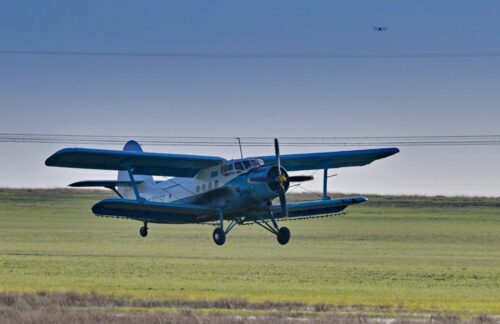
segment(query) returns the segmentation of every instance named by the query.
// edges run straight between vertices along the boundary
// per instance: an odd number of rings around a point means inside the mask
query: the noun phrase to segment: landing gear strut
[[[234,228],[237,223],[237,220],[232,220],[225,230],[224,229],[224,219],[222,210],[220,210],[219,213],[219,222],[220,222],[218,227],[214,229],[213,234],[213,239],[216,244],[220,246],[224,244],[226,239],[226,235]]]
[[[267,221],[263,219],[260,219],[260,221],[255,221],[256,224],[262,227],[272,233],[276,235],[278,243],[282,245],[284,245],[288,243],[290,239],[291,235],[291,234],[290,230],[286,227],[279,227],[272,213],[270,213],[270,216],[272,225]]]
[[[141,227],[139,232],[142,237],[146,237],[148,234],[148,230],[147,223],[144,223],[144,226]]]

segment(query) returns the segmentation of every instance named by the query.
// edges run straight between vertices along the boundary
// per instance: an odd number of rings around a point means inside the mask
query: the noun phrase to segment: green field
[[[145,239],[138,236],[139,222],[96,217],[89,211],[92,204],[107,194],[95,191],[50,190],[4,190],[0,191],[0,291],[11,292],[67,291],[163,300],[181,299],[192,300],[243,299],[253,304],[266,301],[332,305],[392,313],[455,313],[464,316],[483,314],[500,315],[500,198],[396,197],[373,197],[368,203],[350,208],[347,215],[304,221],[291,221],[284,223],[293,231],[289,245],[280,246],[271,234],[256,226],[239,226],[231,232],[224,246],[216,246],[211,239],[212,226],[199,225],[150,225],[150,235]],[[295,199],[308,198],[297,195]]]

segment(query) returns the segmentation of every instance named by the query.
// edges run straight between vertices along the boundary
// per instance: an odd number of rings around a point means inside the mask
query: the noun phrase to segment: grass
[[[231,232],[225,245],[221,247],[215,245],[211,238],[212,227],[200,225],[150,225],[150,234],[145,240],[138,235],[139,222],[94,217],[90,211],[91,205],[106,195],[102,191],[2,189],[0,193],[0,291],[21,293],[50,292],[75,292],[140,299],[196,301],[241,300],[251,304],[292,302],[311,305],[328,305],[346,310],[361,309],[366,313],[388,316],[407,314],[459,315],[468,318],[482,314],[500,315],[500,198],[432,197],[391,197],[369,196],[370,201],[363,205],[351,207],[347,215],[306,221],[292,221],[283,223],[292,230],[292,239],[288,245],[281,247],[269,233],[256,226],[239,226]],[[300,200],[312,198],[304,195],[296,195],[293,199]]]
[[[350,324],[376,322],[383,322],[383,318],[366,315],[343,309],[329,306],[323,304],[312,307],[298,304],[280,303],[250,304],[242,300],[202,301],[189,302],[174,300],[169,301],[149,300],[135,300],[91,294],[59,293],[40,292],[35,294],[0,293],[0,323],[94,323],[98,322],[113,323],[246,323],[288,323],[301,322]],[[465,321],[454,315],[446,316],[431,316],[424,318],[414,318],[406,316],[384,320],[395,324],[428,323],[454,323],[463,322],[472,324],[481,323],[494,323],[494,319],[485,315],[477,316]]]

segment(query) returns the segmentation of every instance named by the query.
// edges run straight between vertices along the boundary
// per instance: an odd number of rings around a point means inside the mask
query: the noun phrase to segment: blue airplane
[[[128,141],[122,151],[80,148],[65,148],[53,154],[45,162],[46,166],[109,170],[118,170],[118,177],[116,181],[104,180],[82,181],[70,184],[71,187],[103,187],[113,190],[119,198],[105,199],[95,204],[91,209],[96,216],[116,217],[131,219],[143,222],[140,232],[141,237],[148,236],[148,223],[177,224],[195,224],[206,223],[214,225],[213,240],[218,245],[223,245],[229,232],[237,225],[254,223],[274,234],[281,245],[287,244],[290,238],[290,230],[286,227],[280,227],[276,221],[290,219],[305,219],[318,216],[335,214],[344,210],[347,206],[364,202],[368,199],[362,196],[331,199],[327,194],[328,169],[366,165],[399,152],[398,148],[388,148],[331,152],[280,155],[278,139],[274,139],[275,155],[229,160],[220,157],[143,152],[141,146],[135,141]],[[291,182],[311,181],[314,177],[305,175],[289,176],[288,171],[323,170],[323,200],[287,203],[286,194]],[[153,176],[174,177],[165,181],[155,181]],[[279,198],[279,205],[271,204],[274,198]],[[228,227],[224,227],[224,221],[229,221]]]

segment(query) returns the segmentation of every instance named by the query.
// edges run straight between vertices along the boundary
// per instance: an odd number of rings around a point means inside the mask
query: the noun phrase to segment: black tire
[[[278,232],[277,235],[277,239],[279,243],[279,244],[284,245],[288,243],[290,239],[291,234],[289,229],[286,227],[281,227]]]
[[[139,232],[142,237],[146,237],[148,234],[148,228],[144,226],[142,227],[141,227]]]
[[[222,229],[218,227],[219,228],[214,229],[213,234],[213,238],[214,242],[218,245],[222,245],[225,243],[226,237],[225,233]]]

